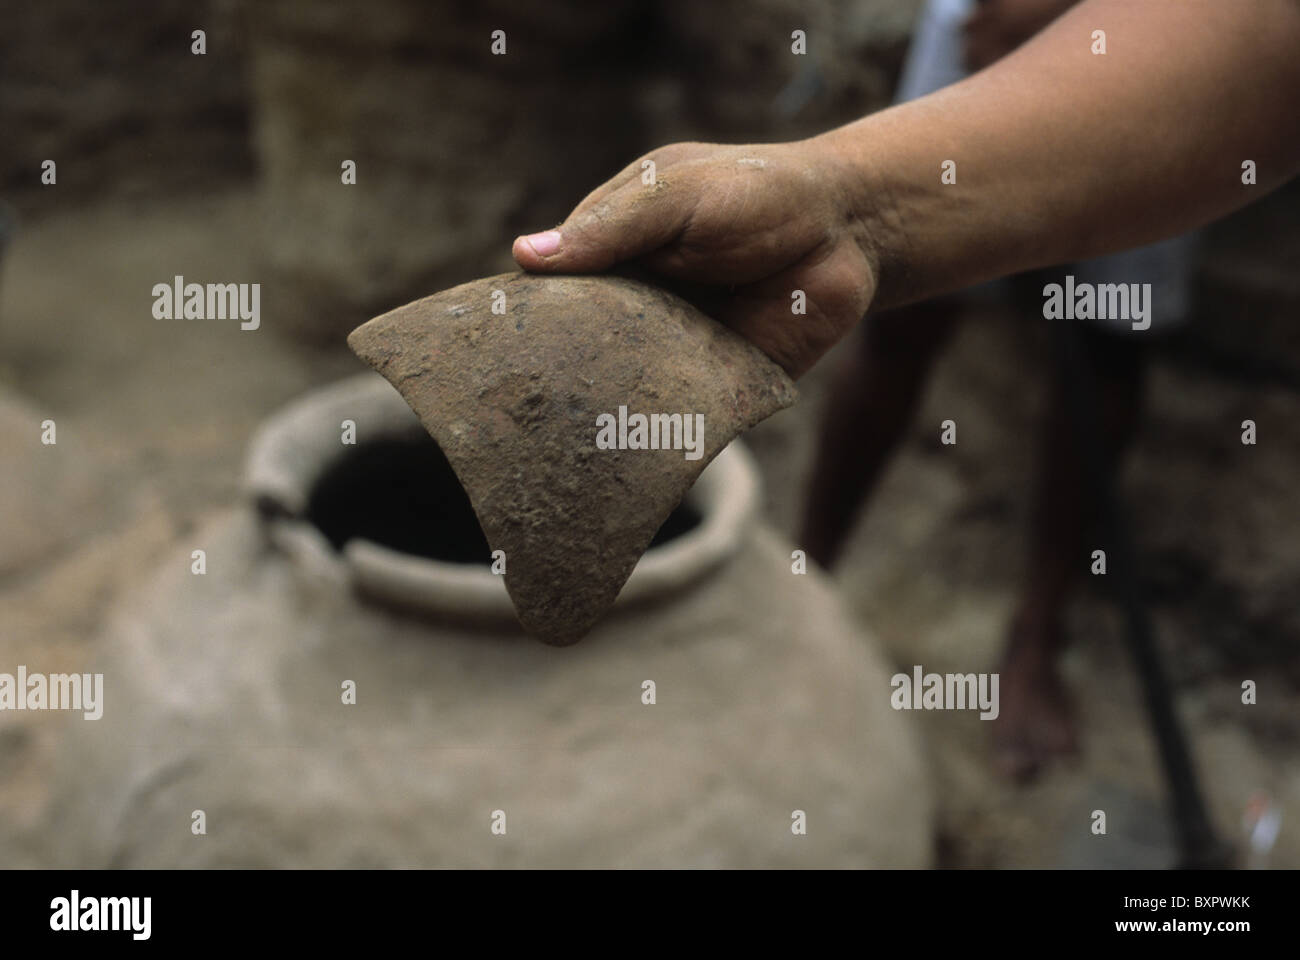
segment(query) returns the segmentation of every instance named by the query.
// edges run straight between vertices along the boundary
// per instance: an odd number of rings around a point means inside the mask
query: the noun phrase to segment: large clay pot
[[[889,706],[889,670],[820,574],[793,575],[790,547],[754,517],[758,483],[749,456],[735,443],[711,464],[634,572],[610,616],[576,647],[555,648],[536,643],[515,626],[507,593],[479,550],[472,514],[442,457],[395,390],[370,374],[307,397],[270,421],[254,445],[248,480],[257,510],[231,510],[214,518],[122,608],[108,634],[104,719],[80,725],[69,749],[59,843],[69,865],[128,867],[269,866],[281,867],[925,866],[929,859],[930,799],[914,731]],[[357,423],[357,446],[340,444],[341,420]],[[205,550],[206,574],[192,573],[196,549]],[[378,515],[347,508],[362,501],[383,507]],[[399,542],[414,529],[417,549]],[[206,834],[193,833],[201,809]],[[793,831],[800,810],[807,833]]]

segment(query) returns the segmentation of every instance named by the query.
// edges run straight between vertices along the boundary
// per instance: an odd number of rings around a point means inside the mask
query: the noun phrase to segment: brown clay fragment
[[[786,373],[751,344],[673,294],[636,281],[614,277],[507,274],[470,282],[393,310],[357,328],[348,338],[352,349],[394,384],[442,449],[467,492],[490,546],[506,555],[505,582],[522,626],[545,642],[560,645],[580,640],[610,607],[656,532],[712,458],[741,432],[795,401],[796,392]],[[699,459],[687,459],[684,449],[598,449],[598,416],[618,417],[620,405],[630,414],[704,414],[703,450]]]

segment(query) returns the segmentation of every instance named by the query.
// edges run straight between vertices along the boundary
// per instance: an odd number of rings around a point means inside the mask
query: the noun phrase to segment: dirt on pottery
[[[738,434],[795,401],[796,391],[786,373],[753,346],[676,295],[643,283],[619,277],[553,277],[506,274],[466,283],[384,314],[352,332],[348,344],[399,390],[446,455],[471,500],[491,548],[504,554],[505,583],[524,627],[545,642],[560,645],[578,641],[609,608],[652,539],[707,464]],[[617,446],[601,444],[617,423]],[[642,417],[639,440],[628,423]]]

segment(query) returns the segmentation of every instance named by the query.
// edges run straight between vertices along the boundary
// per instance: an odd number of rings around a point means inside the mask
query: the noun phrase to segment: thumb
[[[665,246],[680,234],[690,219],[694,204],[685,190],[672,188],[662,179],[657,186],[627,185],[601,201],[577,208],[563,224],[553,230],[517,237],[511,253],[524,270],[547,273],[587,273],[604,271],[619,263],[639,257]]]

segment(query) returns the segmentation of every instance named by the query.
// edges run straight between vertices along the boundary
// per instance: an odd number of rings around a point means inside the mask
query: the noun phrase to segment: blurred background
[[[0,288],[0,663],[81,664],[113,604],[207,517],[237,501],[244,452],[255,426],[288,399],[361,369],[342,337],[374,314],[459,282],[508,270],[513,236],[556,224],[588,190],[643,152],[672,140],[767,141],[804,137],[889,104],[920,5],[916,0],[665,0],[634,4],[485,2],[473,3],[156,0],[131,6],[53,0],[6,6],[0,37],[0,195],[6,204]],[[1282,827],[1261,862],[1300,867],[1300,498],[1294,494],[1300,460],[1300,190],[1294,184],[1211,229],[1198,256],[1194,322],[1154,357],[1148,410],[1121,484],[1135,522],[1141,576],[1216,823],[1237,844],[1264,808]],[[842,596],[894,663],[940,671],[996,662],[1023,562],[1027,506],[1048,365],[1045,331],[1008,311],[988,308],[943,357],[912,430],[834,576]],[[1021,788],[992,773],[984,728],[963,713],[914,713],[935,798],[932,863],[946,867],[1057,866],[1067,825],[1093,806],[1133,810],[1134,843],[1159,845],[1163,818],[1161,777],[1114,610],[1086,592],[1071,609],[1066,676],[1080,709],[1083,755]],[[804,399],[748,436],[763,472],[766,520],[794,538],[832,356],[799,383]],[[8,718],[0,727],[0,823],[39,823],[57,746],[45,727]],[[243,334],[236,323],[155,321],[150,287],[178,273],[196,281],[262,283],[262,330]],[[44,418],[58,420],[59,463],[31,453]],[[961,423],[961,444],[941,448],[937,424],[951,416]],[[1259,444],[1240,445],[1240,422],[1257,421]],[[506,30],[508,55],[489,55],[492,30]],[[807,31],[808,55],[790,55],[793,29]],[[356,186],[340,186],[340,162],[356,161]],[[1241,706],[1244,679],[1258,683],[1258,704]],[[41,185],[41,163],[57,161],[57,185]],[[193,30],[206,31],[206,54],[191,54]]]

